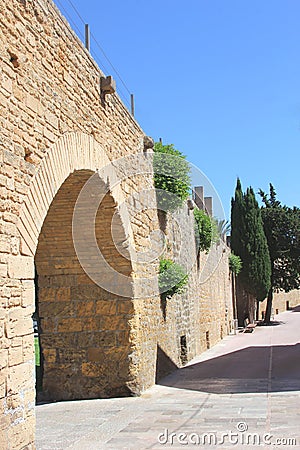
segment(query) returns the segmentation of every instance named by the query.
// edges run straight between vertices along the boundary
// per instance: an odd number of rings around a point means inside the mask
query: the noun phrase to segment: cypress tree
[[[265,235],[261,213],[252,188],[249,187],[244,197],[245,201],[245,215],[246,235],[245,239],[246,243],[246,257],[247,261],[245,263],[247,271],[246,277],[247,289],[258,301],[262,301],[267,297],[271,284],[271,263],[267,240]]]
[[[242,189],[240,180],[238,177],[235,192],[235,197],[231,201],[231,247],[234,253],[242,258],[243,249],[244,227],[244,202]]]
[[[238,177],[235,191],[235,195],[231,202],[231,246],[232,252],[240,258],[243,266],[243,262],[245,258],[245,246],[244,242],[245,232],[244,226],[245,210],[245,204],[240,180]],[[239,277],[237,274],[232,274],[233,292],[234,301],[233,303],[236,314],[236,318],[238,318],[239,326],[243,326],[245,317],[249,316],[248,299],[247,295],[245,299],[245,289],[241,278],[241,273],[239,273]]]
[[[271,282],[271,262],[260,209],[257,202],[252,187],[248,188],[245,194],[243,194],[240,180],[238,178],[234,199],[232,199],[231,222],[231,247],[233,252],[241,258],[242,262],[242,270],[238,276],[238,280],[246,293],[255,297],[257,301],[261,301],[265,299],[270,288]]]

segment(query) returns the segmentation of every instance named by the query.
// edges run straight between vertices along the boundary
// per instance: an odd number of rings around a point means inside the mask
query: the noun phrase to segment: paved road
[[[139,398],[134,398],[65,402],[37,406],[37,450],[58,450],[138,449],[187,448],[242,449],[271,448],[300,449],[300,307],[274,317],[278,324],[271,327],[257,327],[253,333],[230,336],[188,364],[185,368],[178,370],[147,391]]]

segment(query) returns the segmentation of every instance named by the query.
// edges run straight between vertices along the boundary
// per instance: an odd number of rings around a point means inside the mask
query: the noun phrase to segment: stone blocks
[[[186,336],[188,360],[205,347],[205,333],[209,332],[212,345],[221,337],[221,328],[226,331],[224,304],[229,295],[225,255],[211,283],[200,287],[196,269],[192,267],[190,284],[186,294],[175,298],[167,306],[166,321],[161,310],[159,296],[135,298],[136,280],[156,275],[157,265],[136,264],[131,258],[130,245],[141,251],[149,245],[148,235],[159,228],[156,211],[125,213],[131,197],[153,187],[152,176],[144,169],[147,165],[144,158],[153,145],[113,91],[106,91],[105,104],[100,100],[100,79],[103,75],[52,3],[14,0],[10,2],[0,0],[0,20],[6,25],[0,29],[1,67],[0,110],[1,131],[0,144],[0,365],[0,429],[3,448],[34,448],[34,342],[32,316],[35,309],[35,293],[37,289],[42,332],[40,337],[44,361],[44,390],[57,399],[91,398],[116,395],[137,395],[155,382],[157,347],[176,365],[182,364],[182,338]],[[72,220],[75,202],[82,188],[90,177],[116,160],[135,153],[146,175],[125,178],[117,188],[112,188],[97,216],[95,232],[98,244],[110,266],[130,280],[126,296],[108,292],[90,279],[79,262],[73,245]],[[193,228],[192,217],[185,210],[181,213],[186,251],[179,259],[184,263],[195,250],[190,239]],[[89,255],[89,244],[84,242],[87,248],[86,264],[97,273],[104,274],[106,269],[97,264],[97,257]],[[176,254],[178,237],[170,228],[167,233]],[[135,169],[137,163],[129,161],[120,177]],[[112,171],[107,171],[107,177],[101,181],[113,184]],[[110,232],[113,217],[117,243],[117,247]],[[35,276],[34,263],[37,267],[38,280]],[[217,260],[221,249],[215,249]],[[83,231],[87,224],[83,221],[81,225]]]

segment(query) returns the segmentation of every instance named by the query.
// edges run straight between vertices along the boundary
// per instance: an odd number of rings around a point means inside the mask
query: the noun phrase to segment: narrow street
[[[103,400],[64,402],[37,406],[37,450],[69,449],[90,450],[106,448],[115,449],[150,449],[195,447],[202,448],[233,448],[237,449],[274,448],[300,448],[299,424],[300,420],[300,306],[291,311],[285,312],[275,316],[276,324],[269,327],[256,327],[253,333],[240,333],[235,336],[229,336],[217,345],[192,361],[182,369],[178,370],[147,391],[139,398],[126,398]]]

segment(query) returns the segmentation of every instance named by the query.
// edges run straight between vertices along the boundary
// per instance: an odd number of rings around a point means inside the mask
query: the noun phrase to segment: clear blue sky
[[[97,0],[72,0],[85,22],[89,23],[93,34],[124,81],[130,92],[135,94],[136,118],[146,133],[157,140],[161,137],[164,143],[172,143],[187,155],[188,159],[206,174],[219,194],[228,218],[230,214],[230,199],[233,194],[238,175],[241,179],[244,188],[251,184],[257,192],[259,186],[267,191],[270,180],[274,185],[279,198],[284,204],[300,206],[299,195],[300,173],[300,4],[299,0],[162,0],[116,0],[112,2]],[[129,100],[129,95],[93,41],[91,51],[106,75],[112,74],[116,78],[118,90],[122,98]],[[56,0],[57,5],[65,16],[83,33],[83,25],[67,0]]]

